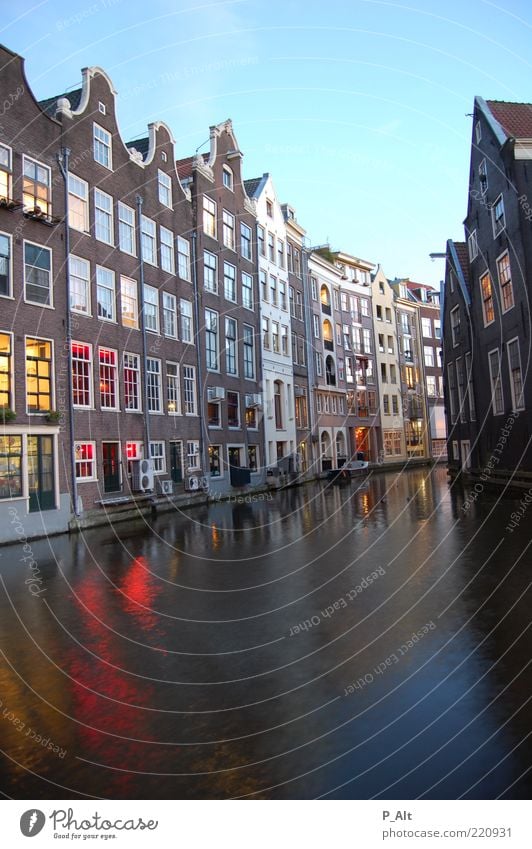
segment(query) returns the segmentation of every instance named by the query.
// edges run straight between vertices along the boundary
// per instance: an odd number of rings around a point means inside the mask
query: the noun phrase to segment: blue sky
[[[281,202],[291,202],[313,245],[323,243],[383,265],[387,276],[405,276],[437,285],[443,274],[442,262],[431,262],[428,253],[443,250],[447,237],[462,238],[466,203],[472,103],[475,94],[494,99],[532,101],[532,11],[525,0],[430,2],[426,0],[312,0],[201,2],[194,0],[79,0],[2,3],[1,42],[25,57],[28,81],[39,99],[78,85],[82,66],[100,65],[109,73],[118,92],[118,116],[125,141],[143,134],[149,121],[165,120],[174,131],[177,157],[189,155],[208,138],[208,127],[230,117],[243,153],[245,178],[271,171]]]

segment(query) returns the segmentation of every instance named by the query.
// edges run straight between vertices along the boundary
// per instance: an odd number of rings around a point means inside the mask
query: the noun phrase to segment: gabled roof
[[[126,142],[126,147],[130,150],[134,148],[145,158],[148,152],[149,148],[149,137],[146,137],[135,140]]]
[[[66,98],[70,103],[72,111],[73,110],[77,109],[80,103],[82,92],[82,88],[80,88],[67,92],[39,101],[39,104],[46,113],[52,117],[55,117],[57,101],[61,98]]]
[[[255,178],[249,179],[244,181],[244,185],[247,193],[250,198],[255,196],[255,193],[262,182],[264,177]]]
[[[192,177],[193,165],[195,157],[191,156],[176,161],[176,168],[178,175],[181,180],[188,179]],[[206,164],[209,158],[209,154],[202,154],[203,159]]]
[[[532,139],[532,104],[528,103],[518,103],[502,101],[488,100],[486,102],[492,114],[502,127],[507,137]]]

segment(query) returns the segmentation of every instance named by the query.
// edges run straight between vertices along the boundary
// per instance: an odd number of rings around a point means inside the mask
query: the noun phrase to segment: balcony
[[[324,342],[324,346],[325,350],[332,351],[334,351],[334,344],[332,340],[325,339]]]
[[[331,308],[329,304],[322,302],[321,303],[321,309],[323,313],[330,316],[331,314]]]

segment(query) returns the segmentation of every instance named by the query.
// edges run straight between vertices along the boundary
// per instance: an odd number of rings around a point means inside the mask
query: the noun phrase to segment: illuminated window
[[[23,156],[23,204],[25,209],[31,212],[40,212],[46,216],[50,216],[52,212],[51,197],[51,173],[50,168],[28,157]]]
[[[52,342],[34,338],[26,338],[26,405],[28,413],[46,413],[52,409],[52,377],[53,373],[52,358]]]
[[[99,369],[100,391],[100,404],[102,409],[113,410],[118,409],[118,382],[117,351],[105,348],[99,348]]]
[[[92,345],[80,342],[72,342],[72,378],[73,400],[74,406],[88,408],[92,407]]]
[[[94,442],[74,442],[75,460],[75,472],[77,481],[89,481],[96,480],[96,451]]]

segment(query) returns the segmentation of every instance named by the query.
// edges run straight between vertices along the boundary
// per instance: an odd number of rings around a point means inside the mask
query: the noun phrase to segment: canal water
[[[246,500],[242,499],[2,549],[0,560],[0,738],[3,794],[16,798],[371,798],[425,799],[528,798],[532,792],[531,509],[509,527],[520,501],[485,491],[478,496],[449,485],[445,469],[420,468],[411,471],[376,474],[343,487],[320,482]]]

